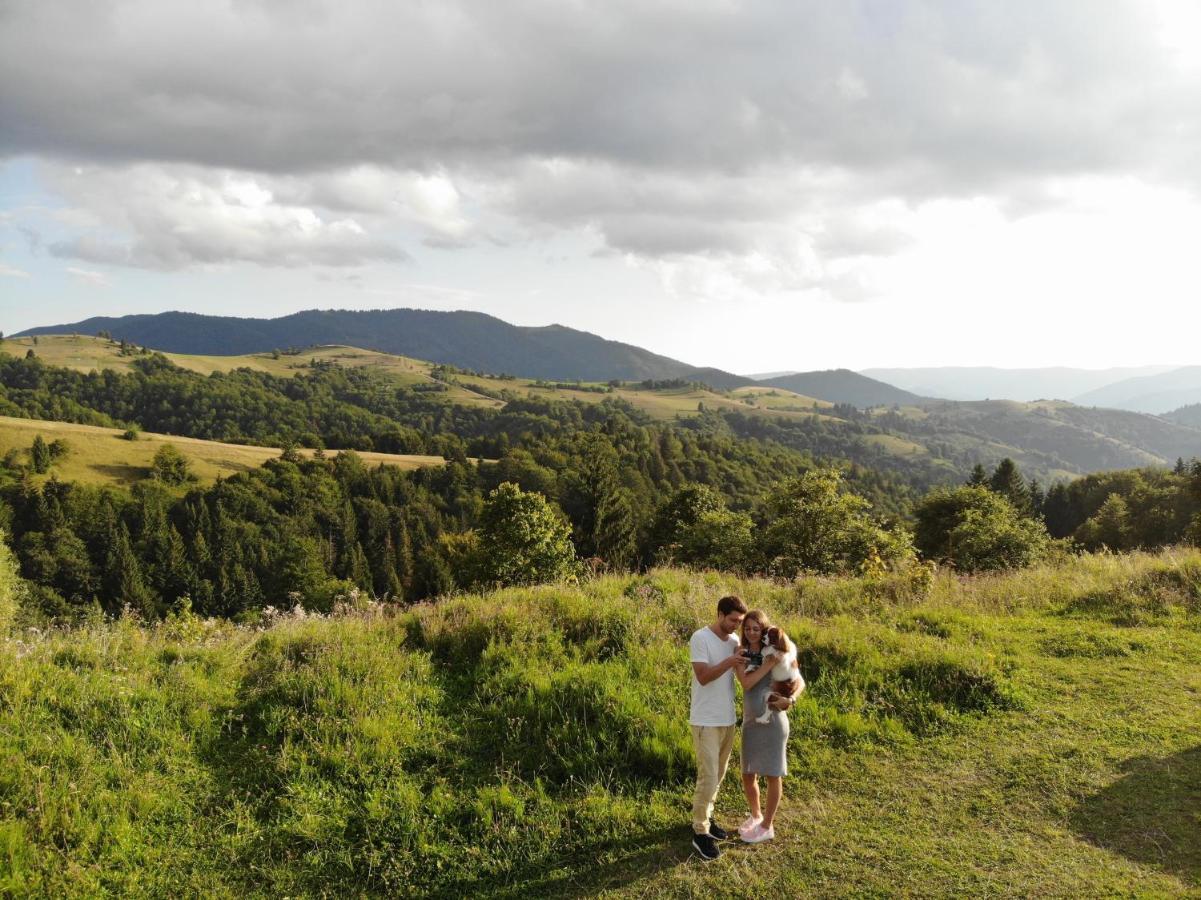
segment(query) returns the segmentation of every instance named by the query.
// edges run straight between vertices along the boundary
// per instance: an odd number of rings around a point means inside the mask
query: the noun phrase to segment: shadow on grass
[[[127,483],[131,484],[145,479],[150,476],[151,469],[147,466],[124,465],[118,464],[92,464],[88,467],[99,474],[122,483]]]
[[[1201,883],[1201,745],[1168,757],[1141,757],[1130,760],[1124,766],[1125,774],[1110,786],[1081,803],[1071,817],[1072,828],[1095,845],[1120,854],[1138,863],[1147,864],[1196,883]]]
[[[549,872],[527,877],[528,871],[509,876],[504,882],[483,880],[469,883],[448,883],[440,886],[436,897],[486,896],[500,900],[517,900],[530,897],[577,898],[594,896],[600,891],[617,889],[645,878],[668,874],[674,868],[687,862],[694,854],[691,847],[691,831],[689,825],[679,825],[631,835],[628,840],[616,845],[611,844],[597,849],[596,855],[580,854]]]

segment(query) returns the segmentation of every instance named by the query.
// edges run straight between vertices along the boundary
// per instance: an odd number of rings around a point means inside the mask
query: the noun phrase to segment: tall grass
[[[326,617],[284,617],[252,627],[202,620],[184,612],[155,627],[129,620],[9,639],[0,659],[0,894],[62,896],[108,894],[268,895],[489,893],[621,854],[630,843],[684,825],[693,764],[689,740],[686,636],[711,619],[716,598],[733,590],[772,613],[796,637],[809,689],[792,715],[791,767],[816,778],[828,765],[871,748],[908,747],[1031,703],[1023,656],[1007,640],[997,617],[1028,608],[1065,624],[1043,650],[1052,659],[1129,654],[1134,644],[1111,637],[1073,643],[1075,620],[1109,621],[1129,613],[1156,624],[1196,621],[1201,553],[1174,551],[1157,556],[1091,557],[1006,576],[958,579],[944,573],[876,579],[808,579],[786,585],[677,570],[459,597],[402,611],[373,607]],[[10,594],[0,565],[0,603]]]

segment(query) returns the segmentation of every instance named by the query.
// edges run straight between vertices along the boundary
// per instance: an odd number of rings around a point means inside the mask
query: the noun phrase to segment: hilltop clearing
[[[22,634],[0,646],[0,799],[5,805],[0,892],[36,896],[153,895],[707,896],[990,895],[1188,895],[1201,889],[1196,812],[1201,793],[1201,553],[1170,551],[1159,555],[1087,556],[1006,576],[803,580],[787,585],[673,570],[451,599],[402,611],[362,604],[331,618],[282,616],[240,627],[179,613],[155,629],[127,620],[62,633]],[[690,856],[687,824],[692,766],[687,724],[687,635],[710,618],[715,598],[733,590],[774,614],[797,639],[809,690],[792,716],[790,770],[776,841],[753,848],[733,844],[715,864]],[[734,825],[745,813],[733,770],[719,796],[718,821]]]
[[[39,434],[46,442],[62,439],[68,444],[66,453],[45,476],[87,484],[129,485],[148,478],[155,453],[165,444],[173,445],[185,457],[199,484],[210,484],[216,479],[257,468],[269,459],[278,458],[282,452],[280,448],[224,443],[174,435],[138,433],[136,440],[126,440],[124,430],[84,425],[0,416],[0,457],[12,451],[26,452]],[[357,454],[367,464],[383,463],[405,469],[445,465],[445,459],[433,456],[364,452]],[[300,456],[311,456],[314,450],[298,449]]]

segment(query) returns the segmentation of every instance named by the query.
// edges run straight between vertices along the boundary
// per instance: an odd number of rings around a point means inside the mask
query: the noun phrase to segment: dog
[[[777,698],[791,698],[804,690],[805,684],[799,669],[795,644],[788,637],[782,629],[772,625],[764,636],[763,664],[773,666],[770,676],[772,680],[772,687],[763,713],[754,720],[759,724],[769,724],[775,711],[770,705],[771,700]]]

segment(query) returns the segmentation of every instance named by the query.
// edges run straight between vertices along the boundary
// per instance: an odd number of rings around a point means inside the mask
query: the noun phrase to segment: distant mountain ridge
[[[1152,375],[1128,378],[1105,386],[1073,398],[1073,402],[1081,405],[1113,407],[1159,415],[1164,414],[1184,406],[1201,403],[1201,366],[1185,366]]]
[[[560,325],[518,327],[481,312],[393,309],[364,311],[309,310],[274,319],[238,318],[179,312],[113,317],[95,317],[79,322],[28,329],[16,336],[70,333],[94,334],[105,330],[114,337],[166,352],[203,355],[237,355],[324,344],[347,344],[477,370],[536,378],[585,381],[667,379],[700,380],[716,388],[727,389],[755,383],[750,379],[714,368],[693,366],[643,349]]]
[[[905,405],[925,402],[926,398],[886,383],[846,369],[834,369],[821,371],[801,372],[761,380],[757,384],[781,388],[801,394],[837,403],[844,403],[861,408],[898,404]]]
[[[1005,399],[1025,402],[1046,399],[1070,400],[1088,405],[1121,406],[1113,403],[1095,403],[1081,396],[1129,379],[1160,375],[1178,368],[1168,365],[1135,367],[1118,367],[1098,370],[1063,367],[1023,368],[975,367],[877,368],[862,369],[861,374],[928,397],[969,401]]]

